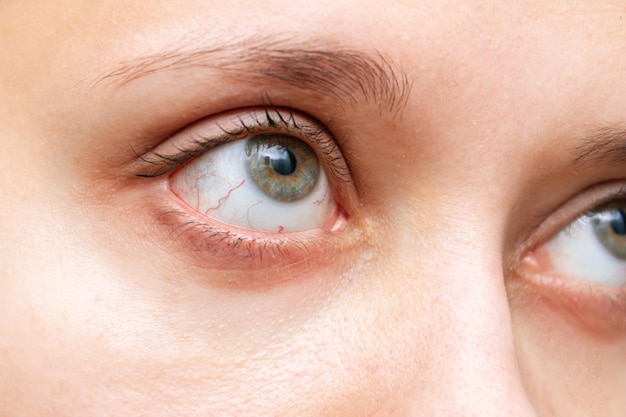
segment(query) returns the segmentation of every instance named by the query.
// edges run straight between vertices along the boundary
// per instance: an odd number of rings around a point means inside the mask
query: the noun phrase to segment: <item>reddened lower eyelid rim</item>
[[[205,222],[183,209],[172,206],[164,202],[165,206],[157,207],[156,218],[159,223],[165,226],[168,231],[168,241],[174,244],[180,244],[188,248],[182,254],[196,260],[204,269],[215,269],[221,271],[259,271],[269,269],[283,268],[304,262],[310,263],[316,258],[322,263],[332,264],[335,256],[355,246],[359,241],[359,235],[354,229],[347,236],[342,232],[347,225],[344,220],[338,218],[336,223],[341,225],[342,230],[336,228],[331,230],[312,230],[304,232],[281,234],[249,233]]]
[[[522,296],[527,300],[529,296],[540,299],[554,308],[567,312],[569,320],[574,319],[577,325],[581,325],[591,333],[604,336],[611,335],[622,338],[626,332],[626,288],[610,288],[591,283],[585,282],[555,273],[546,273],[540,270],[534,258],[529,256],[525,258],[520,266],[515,272],[519,279],[513,280],[508,284],[525,289]]]

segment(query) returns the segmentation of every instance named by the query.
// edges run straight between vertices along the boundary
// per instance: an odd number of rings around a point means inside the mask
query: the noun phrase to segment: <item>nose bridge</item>
[[[527,417],[536,415],[526,395],[518,367],[499,245],[499,240],[470,227],[465,229],[464,237],[456,236],[450,231],[451,237],[425,245],[415,239],[404,247],[422,256],[403,257],[405,279],[414,282],[413,291],[426,291],[430,305],[424,310],[424,295],[413,295],[420,298],[421,303],[412,303],[416,320],[414,337],[424,337],[423,329],[428,328],[428,352],[418,351],[426,360],[414,368],[405,392],[395,405],[403,404],[390,415],[412,416],[494,416]]]
[[[416,392],[414,386],[406,399],[412,403],[410,416],[432,415],[469,416],[509,416],[513,417],[532,416],[533,412],[525,393],[518,367],[508,309],[500,302],[505,296],[496,289],[485,286],[479,289],[478,277],[466,275],[467,279],[466,284],[474,287],[466,291],[456,291],[446,299],[440,298],[440,312],[442,320],[434,333],[437,353],[431,358],[437,365],[427,376],[428,380],[420,383],[427,385],[426,393],[428,397],[446,399],[425,415],[423,408],[424,393]],[[416,379],[420,379],[419,371]],[[486,278],[483,273],[480,278]]]

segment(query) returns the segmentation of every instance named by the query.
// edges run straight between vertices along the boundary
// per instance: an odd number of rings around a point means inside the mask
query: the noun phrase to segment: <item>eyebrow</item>
[[[411,84],[405,72],[393,65],[390,60],[375,50],[368,52],[346,48],[330,42],[318,41],[297,42],[287,39],[260,38],[262,39],[237,41],[195,49],[176,48],[126,61],[95,79],[90,85],[105,83],[120,87],[154,73],[199,68],[214,71],[225,77],[243,81],[249,80],[259,82],[278,81],[294,87],[330,97],[342,105],[355,105],[363,101],[379,105],[381,111],[390,112],[394,117],[401,113],[405,106],[411,90]]]
[[[581,144],[571,149],[573,157],[572,162],[572,166],[578,166],[590,164],[607,164],[616,165],[625,164],[626,169],[626,127],[614,126],[607,126],[592,130],[583,140]]]

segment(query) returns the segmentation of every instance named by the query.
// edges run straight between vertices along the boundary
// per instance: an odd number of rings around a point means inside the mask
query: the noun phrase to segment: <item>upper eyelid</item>
[[[515,264],[519,264],[525,256],[549,240],[566,227],[581,217],[603,209],[608,204],[613,201],[626,199],[626,181],[622,180],[602,182],[581,191],[574,196],[560,205],[548,215],[537,217],[527,233],[523,235],[511,245],[515,248],[509,267],[515,269]]]
[[[348,181],[351,177],[349,169],[338,144],[333,136],[322,123],[291,109],[285,109],[271,105],[265,105],[259,108],[239,109],[198,121],[173,134],[154,148],[143,154],[137,154],[139,165],[136,169],[135,175],[139,177],[158,177],[166,174],[192,159],[211,149],[235,140],[262,133],[283,133],[292,134],[310,143],[328,167],[330,177],[336,181]],[[210,132],[201,132],[201,126]],[[224,125],[231,122],[229,126]]]

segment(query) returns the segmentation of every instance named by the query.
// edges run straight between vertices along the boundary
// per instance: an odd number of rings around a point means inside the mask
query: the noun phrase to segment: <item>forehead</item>
[[[34,38],[45,39],[48,46],[56,40],[72,38],[72,45],[98,42],[103,46],[119,46],[118,50],[113,49],[94,51],[95,55],[122,53],[129,50],[146,51],[153,47],[176,46],[180,43],[207,42],[217,37],[224,40],[278,33],[314,38],[335,38],[347,44],[369,45],[378,49],[395,51],[407,60],[424,55],[429,58],[434,48],[442,58],[452,52],[458,60],[459,50],[465,49],[468,55],[473,55],[480,46],[482,54],[510,48],[512,42],[517,42],[517,49],[538,41],[563,40],[580,41],[581,37],[591,41],[602,41],[609,34],[616,42],[622,37],[624,2],[571,1],[565,2],[519,1],[515,2],[445,1],[422,2],[405,0],[383,2],[348,0],[340,2],[324,1],[308,4],[302,2],[241,0],[229,2],[205,1],[156,1],[149,4],[109,0],[95,3],[83,0],[66,0],[57,2],[2,2],[5,36],[17,32],[31,32]]]
[[[383,3],[370,1],[322,1],[311,4],[283,1],[252,1],[210,2],[202,1],[133,3],[111,0],[96,3],[78,0],[67,0],[46,5],[39,2],[2,2],[4,21],[5,54],[12,55],[10,70],[19,69],[21,81],[29,85],[43,81],[40,72],[44,71],[52,76],[57,70],[61,79],[69,80],[71,76],[87,79],[125,62],[137,61],[138,57],[169,53],[180,50],[191,50],[258,42],[263,39],[291,40],[324,50],[340,47],[380,53],[402,67],[417,90],[429,90],[429,99],[443,96],[445,101],[461,87],[466,90],[479,83],[497,84],[502,97],[531,83],[534,91],[553,85],[576,82],[577,92],[586,95],[580,83],[595,84],[604,80],[613,81],[624,67],[625,31],[623,19],[624,2],[500,2],[392,1]],[[477,85],[474,97],[492,97],[494,92]]]
[[[586,55],[595,51],[597,56],[621,47],[624,33],[622,14],[625,5],[618,2],[579,1],[575,2],[445,2],[391,1],[382,3],[370,1],[321,1],[314,4],[284,1],[256,1],[210,2],[202,1],[133,3],[111,0],[94,3],[82,0],[66,0],[45,4],[38,2],[3,2],[5,34],[11,42],[18,32],[21,44],[30,44],[30,51],[51,56],[56,48],[75,51],[86,65],[92,60],[101,65],[108,59],[112,62],[132,58],[137,55],[186,46],[226,43],[272,35],[317,41],[331,39],[348,46],[376,49],[403,63],[407,68],[419,70],[421,76],[437,67],[437,72],[447,74],[461,65],[471,68],[470,62],[478,64],[509,58],[508,63],[523,64],[514,59],[524,57],[524,67],[540,66],[555,60],[545,58],[567,58],[571,64],[582,64]]]
[[[214,69],[231,61],[244,62],[260,50],[273,52],[301,51],[290,58],[289,67],[314,53],[347,53],[370,60],[370,67],[389,66],[390,71],[374,72],[373,78],[388,78],[387,84],[399,83],[398,94],[405,107],[402,124],[394,138],[406,154],[426,152],[441,165],[444,153],[453,164],[482,162],[466,158],[467,154],[491,157],[524,148],[531,152],[546,147],[573,147],[552,139],[575,136],[594,127],[621,122],[622,94],[615,93],[626,88],[626,30],[623,18],[624,3],[588,1],[564,2],[511,2],[325,1],[311,3],[283,1],[239,1],[225,2],[185,1],[125,2],[118,0],[97,2],[70,0],[58,2],[2,2],[3,54],[11,57],[0,62],[0,81],[16,100],[29,90],[32,103],[47,103],[72,114],[108,101],[113,91],[97,81],[112,74],[126,74],[128,79],[154,80],[180,93],[197,91],[199,87],[218,95],[225,89]],[[320,67],[320,84],[328,67],[340,61],[335,54],[323,62],[309,59],[308,74]],[[261,56],[250,65],[256,69],[277,64]],[[332,95],[343,85],[337,82],[319,94]],[[355,65],[339,65],[336,72],[350,73]],[[372,88],[369,95],[383,94],[381,89]]]

